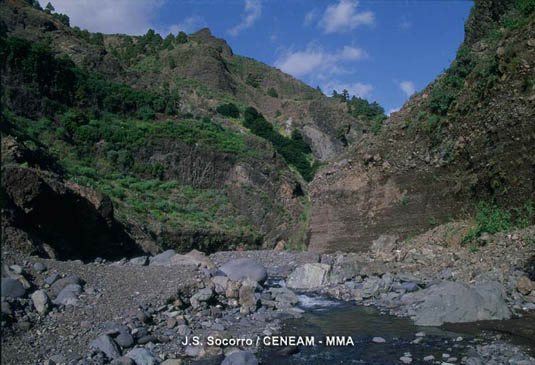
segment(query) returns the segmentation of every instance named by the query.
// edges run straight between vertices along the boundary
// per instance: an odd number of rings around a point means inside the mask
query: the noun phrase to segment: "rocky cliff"
[[[535,93],[533,68],[535,64],[535,27],[533,2],[519,0],[506,5],[503,1],[476,1],[466,25],[466,36],[451,67],[434,82],[410,99],[399,112],[395,113],[385,122],[382,133],[377,136],[368,135],[358,144],[320,172],[310,186],[311,208],[309,249],[313,251],[365,251],[378,236],[385,233],[396,234],[406,238],[422,232],[438,224],[457,218],[465,218],[475,212],[475,206],[482,201],[506,208],[529,206],[535,197]]]

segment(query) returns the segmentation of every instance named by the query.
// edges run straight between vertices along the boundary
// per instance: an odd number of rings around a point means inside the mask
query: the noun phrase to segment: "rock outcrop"
[[[531,81],[535,60],[532,47],[527,46],[535,30],[532,16],[523,27],[504,30],[502,21],[507,17],[519,16],[515,9],[499,1],[484,0],[476,2],[466,28],[465,42],[461,45],[457,58],[446,72],[421,92],[414,95],[399,112],[394,113],[385,122],[379,135],[367,135],[361,142],[317,174],[310,187],[311,212],[309,223],[310,242],[309,249],[314,252],[365,251],[371,247],[372,242],[384,234],[394,234],[403,239],[420,233],[458,216],[463,211],[472,214],[479,201],[493,201],[506,208],[519,207],[535,196],[534,180],[535,132],[533,121],[535,106],[535,90]],[[484,38],[481,29],[491,29],[500,39]],[[455,80],[464,80],[459,86]]]

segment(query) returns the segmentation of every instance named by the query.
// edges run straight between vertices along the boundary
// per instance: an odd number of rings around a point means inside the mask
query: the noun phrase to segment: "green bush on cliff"
[[[300,132],[296,130],[293,131],[291,138],[286,137],[274,130],[272,124],[265,120],[264,116],[251,106],[244,111],[244,125],[248,128],[255,134],[271,142],[274,147],[284,158],[288,164],[294,166],[306,181],[311,181],[320,165],[316,164],[311,164],[306,156],[312,152],[309,145],[305,142]]]
[[[216,110],[218,113],[224,116],[234,118],[239,118],[240,114],[240,112],[238,108],[235,104],[231,103],[226,103],[228,104],[223,104],[218,106]]]
[[[503,209],[494,204],[485,202],[480,202],[477,207],[476,220],[476,224],[463,239],[463,242],[469,242],[474,240],[479,237],[484,233],[494,234],[501,232],[508,232],[514,229],[520,229],[525,228],[535,223],[535,209],[531,200],[527,200],[522,207],[509,210]]]

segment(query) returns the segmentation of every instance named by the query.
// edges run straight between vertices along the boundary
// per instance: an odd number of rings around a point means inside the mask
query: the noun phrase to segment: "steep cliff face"
[[[535,28],[533,3],[528,1],[514,1],[507,6],[501,1],[476,1],[466,27],[466,36],[455,60],[447,71],[420,93],[413,96],[400,111],[389,117],[380,136],[366,136],[359,144],[320,172],[310,186],[311,208],[309,249],[313,251],[364,251],[380,234],[391,233],[406,237],[419,233],[447,220],[474,212],[475,205],[481,201],[491,201],[502,207],[518,207],[535,197],[535,95],[533,68],[535,64]]]

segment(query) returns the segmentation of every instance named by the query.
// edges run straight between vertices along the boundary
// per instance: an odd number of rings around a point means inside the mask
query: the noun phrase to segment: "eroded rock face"
[[[56,174],[42,172],[33,168],[6,167],[2,168],[2,189],[5,193],[14,218],[9,221],[10,228],[21,230],[36,245],[45,243],[61,258],[68,258],[73,257],[80,258],[112,255],[119,250],[123,256],[130,248],[127,238],[122,244],[116,243],[120,234],[113,216],[113,206],[111,200],[105,195],[73,183],[66,183]],[[27,241],[21,240],[20,235],[8,235],[6,239],[7,243],[17,246]]]

